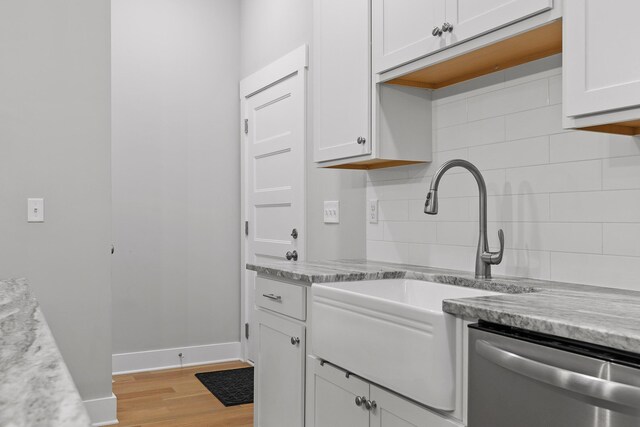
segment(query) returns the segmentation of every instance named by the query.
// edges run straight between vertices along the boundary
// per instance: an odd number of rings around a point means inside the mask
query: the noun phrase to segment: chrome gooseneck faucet
[[[455,159],[444,163],[437,171],[432,179],[424,210],[425,214],[434,215],[438,214],[438,199],[437,192],[440,181],[445,172],[454,167],[461,167],[468,170],[475,177],[479,190],[479,237],[475,267],[475,277],[478,279],[491,279],[491,265],[498,265],[502,260],[504,249],[504,234],[502,229],[499,230],[498,235],[500,243],[500,250],[497,252],[490,252],[489,249],[487,235],[487,198],[486,185],[483,177],[480,171],[471,163],[465,160],[459,159]]]

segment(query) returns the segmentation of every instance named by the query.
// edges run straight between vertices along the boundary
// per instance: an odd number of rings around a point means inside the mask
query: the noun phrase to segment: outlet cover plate
[[[324,209],[323,211],[324,223],[328,224],[331,223],[339,223],[339,201],[324,201]]]

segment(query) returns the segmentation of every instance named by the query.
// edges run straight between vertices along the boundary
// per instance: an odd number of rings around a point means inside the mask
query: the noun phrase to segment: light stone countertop
[[[83,427],[90,426],[91,422],[74,383],[58,349],[50,330],[35,298],[32,294],[25,280],[0,280],[0,425],[5,427],[48,426]]]
[[[347,281],[401,278],[421,280],[496,291],[505,295],[448,300],[443,301],[443,310],[448,313],[465,318],[481,320],[572,339],[640,354],[640,292],[635,291],[514,277],[496,277],[488,281],[475,279],[472,273],[426,267],[361,260],[286,263],[258,264],[247,264],[247,269],[278,278],[292,280],[307,284]]]

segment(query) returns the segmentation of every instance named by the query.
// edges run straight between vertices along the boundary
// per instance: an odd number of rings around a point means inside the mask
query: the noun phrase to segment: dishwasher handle
[[[640,407],[640,388],[579,373],[529,359],[520,355],[499,348],[484,340],[478,340],[475,344],[476,353],[493,363],[511,371],[549,385],[594,398],[636,408]]]

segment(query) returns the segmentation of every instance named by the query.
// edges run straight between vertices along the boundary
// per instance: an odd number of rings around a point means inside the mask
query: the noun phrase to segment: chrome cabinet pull
[[[435,37],[440,37],[442,35],[442,31],[441,28],[437,27],[434,27],[432,31],[432,35]]]
[[[280,295],[268,294],[263,294],[263,297],[267,298],[273,301],[280,302],[282,301],[282,297]]]
[[[296,228],[293,228],[292,233],[291,231],[291,236],[293,239],[297,239],[298,237],[298,232]]]
[[[371,401],[370,402],[371,410],[375,410],[377,408],[377,404],[375,400]]]
[[[363,402],[363,398],[359,396],[358,395],[355,399],[355,403],[358,407],[362,406]]]
[[[298,337],[291,337],[291,344],[295,346],[296,345],[300,344],[300,338]]]
[[[292,260],[297,261],[298,259],[298,254],[296,250],[292,251],[288,251],[285,255],[286,259],[288,260]]]
[[[357,138],[357,143],[360,144],[364,145],[366,142],[366,138],[361,136]]]

